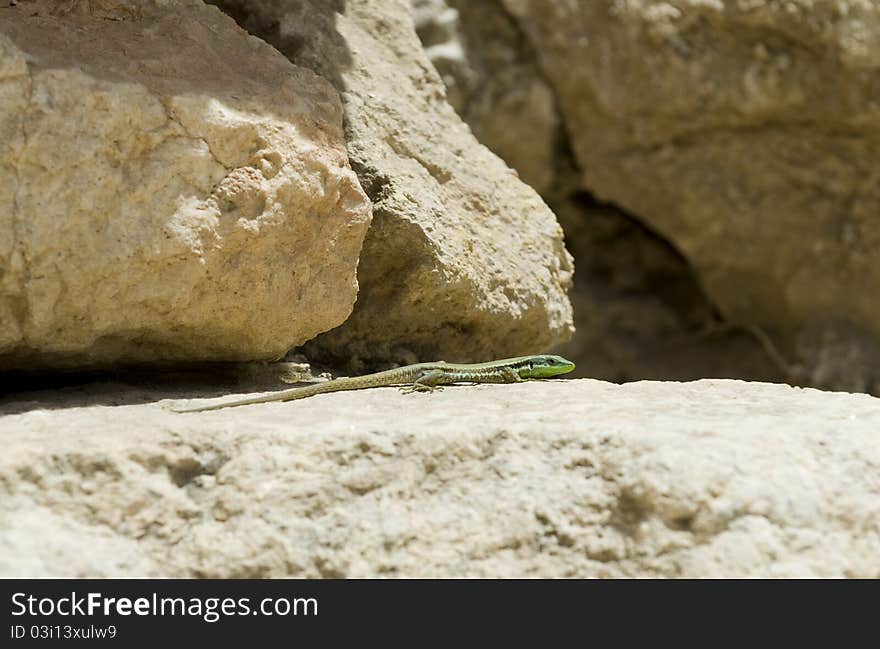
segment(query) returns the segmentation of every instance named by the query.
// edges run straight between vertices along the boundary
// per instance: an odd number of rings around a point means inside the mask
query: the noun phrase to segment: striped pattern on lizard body
[[[465,382],[476,383],[511,383],[552,377],[572,371],[575,366],[572,362],[556,355],[534,355],[473,364],[462,364],[439,362],[420,363],[357,377],[345,377],[304,387],[289,389],[266,395],[188,409],[174,410],[178,412],[200,412],[238,406],[303,399],[320,394],[339,391],[391,386],[406,386],[400,389],[406,392],[429,392],[449,384]]]

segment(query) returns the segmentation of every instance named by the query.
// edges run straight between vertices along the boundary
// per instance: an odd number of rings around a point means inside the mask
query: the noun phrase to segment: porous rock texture
[[[356,266],[371,214],[369,202],[349,166],[343,139],[341,103],[332,86],[309,70],[295,66],[268,45],[248,35],[219,10],[196,1],[54,2],[26,0],[0,8],[0,368],[104,365],[169,361],[271,359],[345,320],[357,295]]]
[[[572,267],[558,223],[541,198],[496,156],[480,145],[447,102],[443,83],[420,47],[407,0],[349,0],[340,3],[321,0],[284,0],[272,3],[226,0],[217,3],[250,31],[271,43],[298,65],[309,67],[335,84],[343,99],[348,150],[353,166],[374,205],[374,219],[365,243],[358,274],[361,289],[353,314],[344,325],[310,343],[305,349],[313,358],[330,357],[357,366],[359,361],[480,360],[544,350],[571,334],[571,305],[565,293],[571,284]]]
[[[673,243],[694,268],[701,284],[726,321],[762,328],[807,383],[857,390],[880,390],[876,367],[880,361],[880,222],[876,218],[880,192],[880,4],[863,0],[601,0],[580,3],[548,0],[499,0],[535,50],[544,76],[552,87],[585,188],[599,199],[624,207]]]
[[[26,393],[0,403],[0,577],[563,577],[880,577],[880,398],[726,380],[618,385],[585,379],[498,386],[452,387],[434,394],[403,394],[392,388],[324,395],[305,400],[185,415],[164,409],[190,393],[104,383]]]

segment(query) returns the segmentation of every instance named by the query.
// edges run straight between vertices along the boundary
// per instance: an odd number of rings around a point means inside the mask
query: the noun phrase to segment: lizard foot
[[[434,392],[435,390],[442,391],[444,387],[436,386],[431,386],[423,384],[414,384],[409,386],[404,386],[399,388],[402,393],[407,394],[415,392]]]

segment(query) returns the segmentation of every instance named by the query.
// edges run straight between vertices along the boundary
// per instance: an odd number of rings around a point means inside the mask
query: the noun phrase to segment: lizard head
[[[527,369],[527,376],[522,377],[536,379],[552,377],[570,372],[576,368],[574,363],[562,357],[555,355],[537,355],[529,359],[530,363]]]

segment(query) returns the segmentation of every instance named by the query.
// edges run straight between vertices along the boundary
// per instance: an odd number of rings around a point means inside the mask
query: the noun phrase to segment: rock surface
[[[803,381],[853,390],[880,390],[880,301],[875,299],[880,281],[880,223],[876,218],[880,181],[880,5],[862,0],[650,0],[575,2],[548,0],[500,0],[537,52],[544,75],[553,88],[586,189],[637,216],[673,243],[693,266],[706,293],[727,321],[759,327],[766,331]]]
[[[481,360],[543,350],[569,337],[571,330],[571,306],[566,295],[573,268],[556,219],[535,191],[517,179],[513,171],[478,142],[446,101],[443,84],[421,49],[406,0],[350,0],[341,4],[318,0],[285,0],[271,4],[243,0],[218,3],[252,33],[273,44],[296,64],[309,67],[335,84],[343,97],[347,145],[352,164],[374,205],[374,221],[366,239],[358,273],[361,290],[354,312],[345,324],[306,346],[311,358],[335,358],[356,365],[358,360],[411,362],[416,359]]]
[[[0,368],[104,365],[175,360],[232,360],[277,358],[289,349],[346,320],[357,294],[356,265],[371,214],[369,203],[347,161],[338,93],[315,73],[292,64],[271,47],[245,33],[217,9],[198,2],[105,2],[95,3],[22,2],[0,9]]]
[[[26,393],[0,403],[0,577],[375,577],[563,577],[880,577],[880,398],[732,381],[612,384],[590,380],[552,381],[504,386],[453,387],[432,395],[404,395],[391,388],[325,395],[295,403],[260,405],[193,415],[174,414],[164,408],[193,393],[105,383]]]

